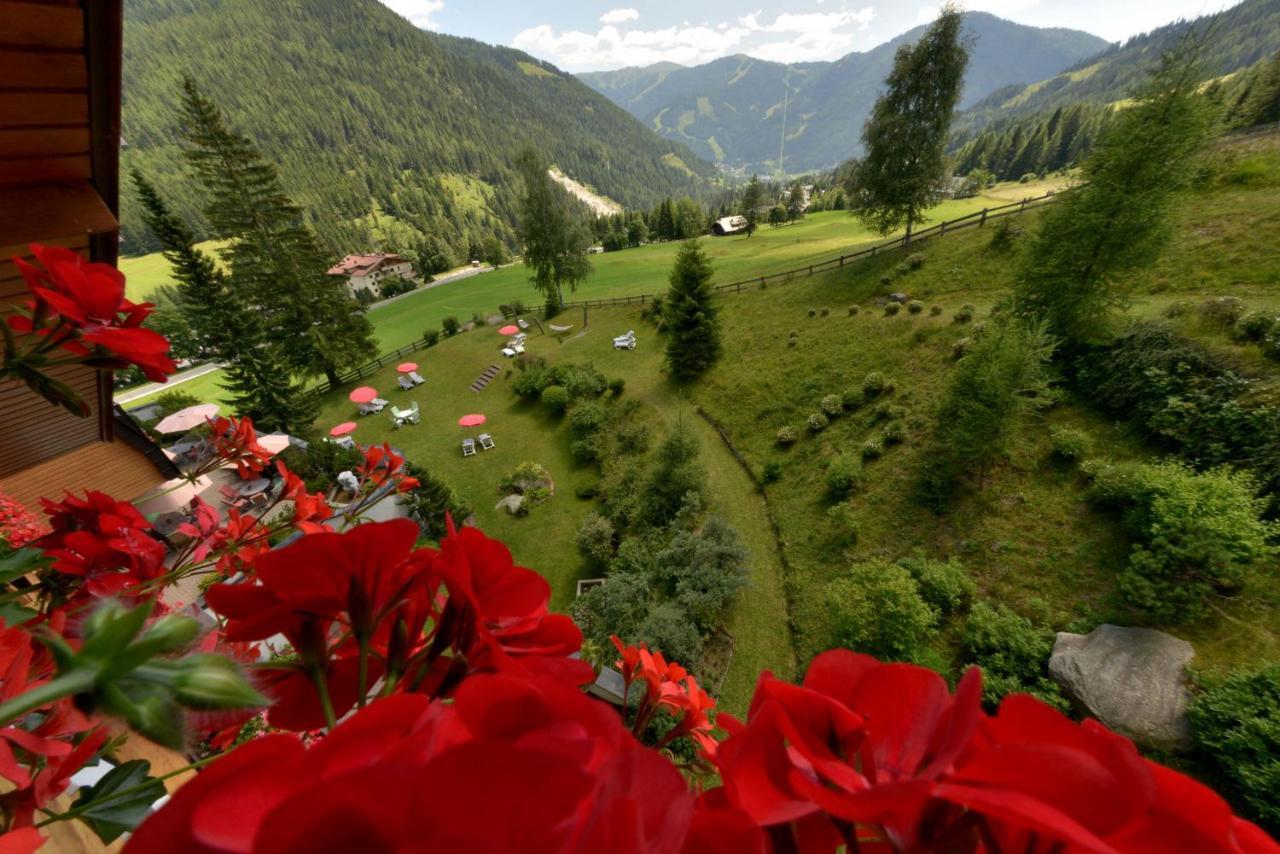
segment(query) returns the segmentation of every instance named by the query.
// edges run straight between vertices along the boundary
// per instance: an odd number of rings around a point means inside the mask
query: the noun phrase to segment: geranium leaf
[[[104,843],[109,844],[125,832],[136,828],[150,812],[151,804],[164,795],[166,791],[161,781],[149,776],[150,764],[145,760],[133,760],[115,767],[93,786],[82,788],[73,808],[88,808],[78,814],[94,831]]]

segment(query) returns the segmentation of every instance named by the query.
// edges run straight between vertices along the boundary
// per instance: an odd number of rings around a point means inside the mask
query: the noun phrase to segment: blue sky
[[[745,0],[700,0],[680,3],[639,0],[543,2],[536,0],[382,0],[385,4],[424,28],[519,48],[570,71],[609,69],[668,60],[691,66],[738,52],[780,62],[831,60],[854,51],[864,51],[934,16],[940,0]],[[1069,27],[1086,30],[1109,40],[1120,40],[1183,17],[1194,17],[1234,5],[1240,0],[967,0],[967,9],[986,11],[1029,25]]]

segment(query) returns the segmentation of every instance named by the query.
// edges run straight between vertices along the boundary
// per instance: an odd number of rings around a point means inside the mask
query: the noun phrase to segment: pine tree
[[[1170,232],[1171,214],[1178,192],[1192,176],[1192,161],[1207,140],[1211,126],[1208,104],[1198,91],[1202,75],[1197,59],[1200,40],[1187,38],[1179,48],[1165,56],[1160,67],[1138,95],[1134,105],[1118,113],[1083,166],[1082,184],[1068,191],[1045,213],[1039,230],[1021,265],[1015,293],[1017,310],[1025,316],[1047,321],[1052,332],[1075,344],[1095,340],[1107,334],[1111,312],[1127,303],[1124,277],[1156,259]]]
[[[744,191],[741,200],[740,215],[746,219],[746,225],[745,230],[748,237],[752,236],[756,230],[759,222],[759,212],[763,199],[763,192],[757,175],[753,174],[751,179]]]
[[[711,287],[712,267],[697,240],[688,240],[681,245],[669,280],[670,284],[663,315],[668,335],[665,361],[672,376],[683,383],[697,379],[719,358],[721,351],[718,312]]]
[[[189,147],[184,153],[192,170],[208,194],[204,212],[216,235],[230,241],[223,253],[233,289],[257,310],[285,347],[292,366],[301,371],[324,373],[331,382],[336,382],[339,366],[360,363],[377,354],[370,322],[337,278],[327,276],[328,261],[303,219],[302,211],[285,195],[277,171],[247,138],[228,129],[217,106],[202,94],[190,78],[184,78],[182,89],[182,133]]]
[[[949,3],[917,44],[900,46],[887,82],[888,91],[878,99],[861,135],[866,153],[853,172],[850,190],[854,202],[851,207],[867,225],[884,235],[905,224],[908,237],[914,224],[924,221],[922,212],[935,204],[949,172],[945,151],[952,118],[960,97],[969,51],[961,39],[962,15],[958,7]]]
[[[547,164],[533,148],[525,148],[517,157],[517,167],[523,176],[525,188],[519,224],[525,264],[533,269],[532,284],[545,300],[547,316],[553,316],[563,303],[563,285],[568,284],[572,292],[590,273],[592,268],[586,254],[589,247],[589,232],[575,214],[572,197],[549,177]]]
[[[267,334],[260,317],[231,286],[228,278],[211,256],[195,247],[195,238],[188,225],[171,212],[156,189],[136,170],[131,173],[147,227],[161,244],[178,284],[180,305],[204,351],[223,364],[224,387],[230,392],[234,411],[250,418],[263,430],[299,431],[314,421],[314,405],[292,378],[290,367],[279,343]]]
[[[803,218],[805,211],[805,196],[803,186],[797,181],[791,188],[789,192],[786,208],[786,213],[788,221],[795,221]]]

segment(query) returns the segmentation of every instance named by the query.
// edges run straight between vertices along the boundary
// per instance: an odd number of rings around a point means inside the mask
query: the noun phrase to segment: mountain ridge
[[[899,45],[917,39],[925,27],[917,27],[867,51],[851,53],[835,61],[780,64],[735,53],[692,68],[671,63],[579,74],[578,78],[631,113],[664,138],[684,143],[702,158],[746,170],[776,172],[781,157],[784,171],[799,172],[830,167],[856,153],[858,136]],[[976,39],[974,60],[967,78],[963,105],[973,104],[1000,87],[1047,77],[1110,45],[1103,39],[1074,29],[1026,27],[983,12],[966,13],[966,32]],[[784,92],[787,100],[786,152],[781,154],[783,135],[781,112]]]

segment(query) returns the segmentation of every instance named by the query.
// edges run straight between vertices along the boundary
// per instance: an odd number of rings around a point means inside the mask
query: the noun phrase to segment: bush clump
[[[873,371],[866,375],[863,381],[862,387],[862,391],[865,398],[872,398],[884,393],[890,392],[893,388],[893,384],[886,378],[884,374],[878,371]]]
[[[967,353],[972,344],[972,339],[969,337],[964,337],[955,341],[952,346],[952,353],[953,359],[958,360],[964,357]]]
[[[1278,319],[1272,314],[1264,312],[1252,312],[1242,317],[1235,326],[1240,337],[1254,343],[1264,343],[1276,329]]]
[[[614,528],[611,520],[593,511],[584,516],[577,529],[575,540],[579,553],[600,565],[607,565],[613,555],[614,547]]]
[[[974,306],[970,304],[965,304],[953,314],[953,321],[958,324],[963,324],[971,322],[975,314],[976,310]]]
[[[1091,441],[1085,432],[1078,429],[1067,427],[1051,427],[1050,432],[1050,440],[1053,457],[1059,461],[1068,462],[1076,462],[1088,456],[1091,448]]]
[[[901,304],[896,301],[890,301],[884,305],[884,312],[885,316],[894,316],[900,313],[901,308]]]
[[[912,299],[907,304],[907,309],[909,314],[914,315],[918,315],[922,313],[925,307],[923,301]]]
[[[541,391],[540,398],[542,403],[555,414],[563,414],[571,402],[571,397],[567,388],[557,385],[548,385]]]
[[[900,444],[905,441],[907,433],[905,424],[902,421],[895,418],[885,425],[883,433],[883,444],[887,446],[892,445]]]
[[[807,312],[809,318],[813,318],[817,317],[818,313],[817,308],[809,308]]]
[[[439,342],[441,335],[440,330],[433,329],[429,329],[424,331],[423,339],[427,347],[434,347]]]
[[[1028,693],[1065,712],[1068,705],[1056,683],[1048,676],[1047,666],[1054,642],[1054,633],[1047,628],[1038,627],[1003,604],[979,602],[974,605],[965,622],[961,640],[962,654],[965,662],[983,667],[983,701],[993,707],[1010,693]]]
[[[850,305],[847,310],[849,316],[855,316],[859,314],[860,308],[858,305]]]
[[[829,494],[833,499],[842,499],[851,493],[860,485],[862,465],[861,457],[847,453],[841,453],[830,461],[827,468],[826,481]]]
[[[841,404],[844,409],[850,411],[855,410],[863,404],[865,398],[862,389],[857,387],[852,387],[844,391],[841,396]]]
[[[836,645],[888,660],[911,660],[921,655],[937,632],[938,612],[922,598],[917,582],[905,568],[881,559],[854,564],[846,576],[831,581],[822,592],[833,640]]]
[[[885,274],[880,277],[879,281],[882,286],[887,287],[893,284],[893,280],[892,276],[888,274]]]
[[[621,397],[625,389],[625,379],[620,376],[609,381],[608,386],[609,392],[614,399]]]
[[[1280,663],[1272,663],[1256,671],[1235,673],[1224,679],[1210,682],[1189,708],[1192,736],[1201,758],[1208,764],[1216,778],[1240,800],[1249,816],[1274,831],[1280,829],[1280,800],[1275,796],[1280,790]]]
[[[453,316],[449,316],[443,319],[442,324],[443,334],[447,337],[451,337],[455,335],[459,332],[461,325],[457,317]]]
[[[864,461],[878,458],[882,456],[884,452],[884,447],[882,442],[878,440],[869,440],[864,442],[860,449],[860,454]]]
[[[829,316],[829,307],[823,307],[820,311],[820,316],[825,317]]]
[[[821,412],[831,418],[838,417],[843,411],[843,405],[841,395],[830,394],[823,397],[820,402],[819,407]]]
[[[1243,300],[1232,296],[1223,296],[1204,301],[1198,309],[1200,315],[1207,323],[1226,329],[1232,328],[1246,314],[1246,305]]]
[[[776,461],[771,461],[763,465],[760,476],[760,482],[763,484],[771,484],[781,479],[782,467],[780,463]]]
[[[820,432],[829,426],[829,418],[822,413],[818,412],[810,415],[806,421],[808,427],[811,432],[816,433]]]
[[[1096,505],[1118,510],[1134,542],[1127,567],[1118,578],[1123,598],[1162,623],[1185,623],[1207,614],[1212,597],[1238,594],[1246,587],[1253,565],[1274,551],[1269,544],[1277,525],[1262,520],[1265,503],[1256,497],[1256,485],[1251,475],[1224,467],[1200,473],[1177,461],[1152,464],[1103,465],[1090,471],[1094,479],[1091,497]]]
[[[906,569],[916,581],[922,598],[943,616],[949,616],[967,611],[977,591],[976,584],[969,576],[960,562],[953,558],[945,561],[916,556],[898,561],[899,565]]]
[[[930,316],[936,317],[941,315],[943,312],[942,306],[934,304],[930,308]]]
[[[798,432],[794,426],[787,425],[778,429],[775,435],[775,441],[780,445],[785,446],[789,446],[793,444],[798,440],[799,436]]]
[[[904,260],[909,270],[914,271],[919,269],[925,264],[925,255],[922,253],[912,253]]]
[[[602,428],[606,420],[604,409],[600,404],[593,402],[585,402],[574,407],[570,413],[569,418],[570,429],[576,437],[583,438],[593,435]]]

